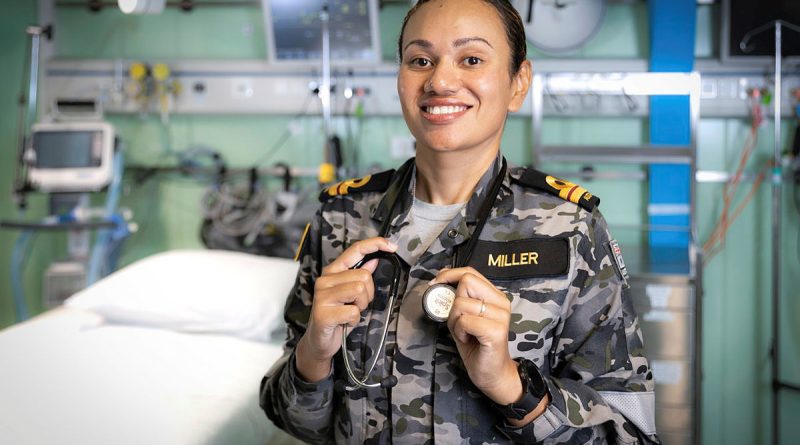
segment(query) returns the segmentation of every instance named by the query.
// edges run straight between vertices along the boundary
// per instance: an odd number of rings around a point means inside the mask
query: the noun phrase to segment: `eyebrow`
[[[410,46],[415,45],[423,47],[423,48],[428,49],[432,47],[434,45],[429,41],[421,39],[411,40],[405,47],[404,50],[408,49]]]
[[[453,44],[454,47],[460,47],[472,42],[481,42],[487,44],[490,48],[494,48],[487,40],[481,37],[471,37],[461,38],[454,41]]]
[[[491,48],[494,48],[487,40],[481,37],[470,37],[460,38],[454,41],[452,45],[455,47],[461,47],[466,45],[472,42],[481,42],[487,45]],[[426,49],[429,49],[433,47],[433,44],[429,41],[422,39],[416,39],[407,43],[404,50],[408,49],[411,45],[416,45]]]

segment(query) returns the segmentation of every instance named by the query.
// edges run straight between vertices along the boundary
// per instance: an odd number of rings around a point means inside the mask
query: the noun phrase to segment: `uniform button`
[[[447,234],[448,237],[452,239],[456,238],[458,235],[458,231],[455,229],[450,229]]]

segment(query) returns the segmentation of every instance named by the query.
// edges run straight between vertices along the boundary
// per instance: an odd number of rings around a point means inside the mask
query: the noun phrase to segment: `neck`
[[[479,180],[494,161],[497,156],[498,150],[491,150],[471,156],[467,159],[461,154],[454,152],[439,153],[426,150],[417,152],[416,163],[417,170],[416,177],[416,197],[423,201],[438,205],[444,205],[468,202]]]

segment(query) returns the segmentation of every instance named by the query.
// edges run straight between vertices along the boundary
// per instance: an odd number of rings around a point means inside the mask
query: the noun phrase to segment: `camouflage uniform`
[[[525,169],[511,166],[507,171],[490,216],[479,237],[479,248],[509,246],[529,240],[563,242],[566,269],[561,273],[541,276],[517,267],[517,279],[490,278],[492,271],[479,261],[470,264],[492,280],[513,301],[508,345],[512,358],[525,357],[535,362],[547,382],[551,401],[545,413],[523,428],[513,428],[500,416],[487,398],[471,383],[445,323],[431,322],[423,313],[421,297],[429,282],[441,268],[452,266],[458,247],[466,243],[476,223],[476,214],[500,165],[500,157],[481,179],[465,208],[449,223],[430,247],[421,246],[413,232],[413,216],[409,218],[412,196],[407,171],[414,168],[411,160],[393,174],[347,182],[323,192],[323,203],[300,250],[301,269],[284,311],[288,329],[284,355],[261,382],[261,406],[277,426],[308,442],[423,444],[428,443],[657,443],[653,417],[653,378],[643,350],[639,325],[630,300],[623,292],[625,281],[610,251],[607,224],[597,209],[584,202],[583,207],[525,183]],[[411,267],[395,308],[386,308],[388,283],[393,270],[382,262],[374,275],[378,294],[348,338],[347,351],[359,377],[377,347],[387,310],[391,310],[386,347],[373,375],[379,379],[393,373],[400,381],[393,389],[373,388],[345,392],[335,382],[347,379],[340,350],[334,358],[331,376],[318,383],[307,383],[298,376],[294,361],[294,348],[306,329],[313,298],[314,284],[322,269],[355,241],[377,236],[382,223],[389,218],[389,195],[400,196],[387,236],[399,245],[398,253]]]

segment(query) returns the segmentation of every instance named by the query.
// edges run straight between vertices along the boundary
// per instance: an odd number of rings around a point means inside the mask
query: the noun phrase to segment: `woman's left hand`
[[[522,396],[522,387],[517,369],[517,364],[509,355],[508,336],[511,313],[511,304],[506,295],[495,287],[488,279],[471,267],[453,269],[445,269],[440,271],[431,284],[440,283],[449,283],[456,286],[456,296],[447,323],[471,380],[484,394],[499,404],[504,405],[515,402]]]

